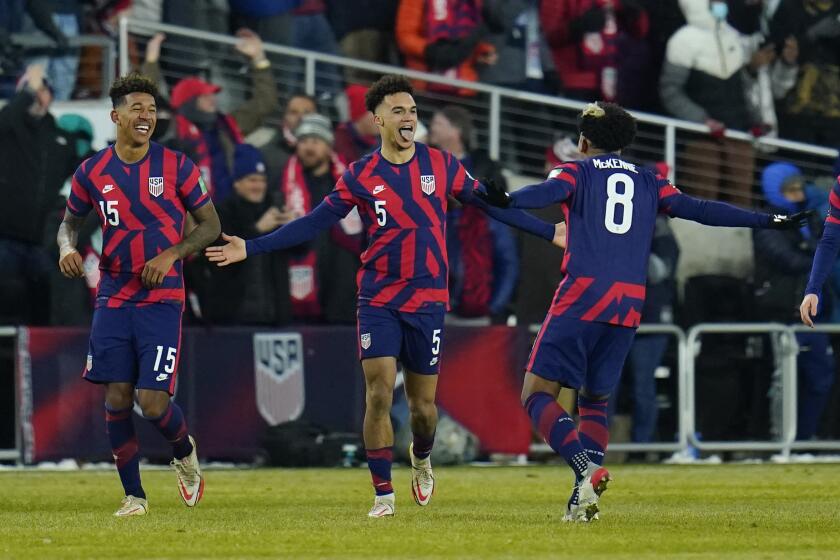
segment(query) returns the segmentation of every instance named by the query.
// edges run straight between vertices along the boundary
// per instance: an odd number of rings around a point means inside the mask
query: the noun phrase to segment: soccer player
[[[614,390],[638,326],[644,298],[647,265],[658,212],[712,226],[798,228],[806,213],[789,216],[771,215],[742,210],[726,204],[695,199],[683,194],[666,179],[619,156],[635,137],[636,120],[616,104],[601,102],[587,105],[578,118],[579,150],[587,159],[555,167],[545,182],[524,188],[510,195],[488,185],[488,192],[478,194],[499,207],[538,208],[560,203],[566,218],[567,247],[562,266],[563,276],[528,361],[521,398],[535,429],[574,471],[575,483],[563,520],[590,521],[598,512],[598,499],[610,480],[609,472],[601,466],[608,441],[607,410],[609,394]],[[578,390],[579,428],[556,400],[562,386]]]
[[[803,323],[810,327],[814,327],[813,318],[817,315],[819,304],[819,298],[824,284],[832,272],[840,249],[840,176],[838,176],[829,198],[829,212],[824,225],[824,230],[816,250],[808,283],[805,290],[805,295],[799,310]]]
[[[410,81],[394,75],[381,78],[366,93],[366,108],[371,111],[381,137],[381,148],[352,164],[321,204],[305,216],[267,235],[249,240],[221,235],[229,244],[205,249],[209,260],[223,267],[251,256],[295,246],[312,239],[357,207],[366,228],[368,243],[357,278],[359,353],[366,381],[366,406],[363,435],[376,498],[369,517],[393,516],[395,499],[391,479],[393,432],[389,414],[397,372],[397,360],[402,361],[413,439],[409,452],[412,465],[412,492],[417,505],[427,506],[435,488],[430,459],[437,421],[435,399],[445,313],[449,299],[447,283],[448,267],[445,240],[446,213],[450,196],[485,209],[494,217],[553,241],[557,228],[520,211],[498,211],[473,195],[480,186],[452,155],[413,141],[417,125],[417,110]]]
[[[199,467],[195,442],[189,432],[181,409],[172,399],[180,353],[181,317],[184,300],[182,259],[208,245],[219,236],[220,222],[196,166],[185,155],[149,141],[156,125],[156,86],[147,78],[134,74],[116,80],[109,91],[112,102],[111,120],[116,124],[116,143],[83,162],[73,176],[71,192],[57,238],[60,249],[59,267],[65,276],[76,279],[83,276],[83,261],[75,246],[86,215],[95,209],[102,224],[103,246],[98,287],[84,378],[105,386],[106,429],[125,495],[115,516],[145,515],[149,508],[139,474],[139,451],[132,415],[135,393],[144,417],[172,444],[179,493],[187,507],[195,506],[203,495],[204,481]],[[185,237],[187,211],[198,225]]]

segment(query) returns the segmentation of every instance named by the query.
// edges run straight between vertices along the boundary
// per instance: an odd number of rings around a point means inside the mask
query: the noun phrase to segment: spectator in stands
[[[19,83],[19,91],[0,111],[0,196],[4,202],[0,207],[0,257],[4,270],[0,284],[0,324],[47,324],[50,312],[50,297],[49,272],[54,266],[44,245],[46,219],[49,214],[61,205],[60,191],[64,182],[74,171],[75,155],[67,139],[58,128],[49,108],[53,98],[49,85],[44,79],[45,69],[39,65],[30,65]]]
[[[329,234],[321,236],[309,246],[302,248],[302,255],[290,258],[289,269],[290,294],[294,319],[308,322],[355,323],[356,317],[355,295],[356,291],[355,274],[359,266],[363,228],[358,212],[354,210],[330,230]],[[281,189],[287,208],[296,217],[307,215],[334,187],[335,183],[345,170],[345,166],[333,152],[333,134],[330,120],[319,114],[310,114],[303,117],[295,132],[297,139],[295,154],[286,162],[281,181]]]
[[[265,42],[283,45],[292,45],[294,41],[294,20],[293,11],[300,6],[303,0],[229,0],[231,18],[234,28],[244,28],[253,29]]]
[[[766,13],[764,0],[740,0],[729,4],[729,16],[726,20],[740,33],[745,52],[750,61],[744,73],[747,99],[750,111],[758,124],[750,131],[755,135],[778,136],[779,125],[775,107],[777,101],[783,99],[794,85],[797,77],[798,43],[795,37],[788,37],[781,46],[768,41],[762,29],[762,19],[771,16]]]
[[[345,164],[349,164],[374,150],[379,144],[380,137],[371,113],[367,111],[365,104],[365,95],[367,88],[357,84],[352,84],[345,89],[348,102],[349,116],[350,120],[337,126],[334,132],[335,139],[334,148],[336,153]]]
[[[326,0],[328,18],[340,46],[340,53],[347,57],[373,62],[387,63],[396,61],[396,47],[394,37],[396,14],[399,0],[355,0],[351,2],[344,0]],[[345,80],[349,83],[374,81],[380,75],[345,67]]]
[[[400,0],[396,24],[396,35],[398,47],[404,56],[406,66],[411,69],[434,72],[448,77],[471,81],[478,80],[478,65],[494,65],[497,61],[497,54],[494,47],[486,41],[488,33],[482,14],[482,2],[478,0]],[[465,95],[473,95],[473,91],[432,84],[418,86],[432,91]]]
[[[289,295],[288,255],[283,252],[274,252],[263,257],[248,260],[243,266],[221,268],[210,265],[210,281],[202,307],[205,318],[210,322],[219,324],[280,325],[289,323],[291,319],[291,306]],[[226,234],[253,238],[274,230],[292,220],[294,216],[273,204],[268,192],[266,169],[259,150],[248,144],[238,144],[235,150],[233,173],[233,195],[217,207],[223,230]]]
[[[658,415],[655,372],[661,364],[668,346],[669,336],[658,334],[644,334],[636,337],[627,360],[633,385],[633,406],[631,436],[632,442],[643,443],[650,442],[655,439]],[[657,220],[648,267],[648,276],[646,286],[646,297],[642,312],[642,324],[672,324],[674,319],[673,307],[676,297],[676,271],[680,250],[667,217],[661,216]],[[617,401],[614,395],[610,401]]]
[[[70,49],[68,43],[70,38],[78,37],[80,32],[81,6],[79,0],[43,0],[38,3],[49,12],[51,20],[58,32],[50,30],[42,31],[40,26],[30,18],[25,19],[23,31],[36,37],[41,36],[56,40],[56,49],[38,49],[44,54],[26,58],[28,64],[40,64],[46,68],[47,78],[52,87],[55,101],[65,101],[71,99],[76,83],[76,78],[79,61],[78,51]]]
[[[317,112],[317,105],[315,99],[303,93],[298,93],[291,96],[285,107],[280,125],[273,133],[266,143],[258,146],[263,154],[263,158],[266,163],[268,180],[271,189],[276,189],[280,183],[283,170],[289,158],[294,154],[297,141],[294,132],[304,116]]]
[[[489,218],[481,211],[470,206],[463,206],[457,209],[451,209],[447,217],[447,251],[450,261],[450,295],[452,311],[460,317],[470,318],[491,316],[502,320],[506,319],[518,276],[518,256],[514,237],[508,226]],[[455,106],[445,106],[435,113],[430,125],[429,143],[450,153],[459,160],[470,174],[483,180],[492,180],[507,190],[507,183],[499,165],[484,152],[473,147],[472,134],[472,119],[468,110]]]
[[[770,40],[780,50],[793,37],[798,42],[800,70],[796,84],[792,89],[780,109],[781,132],[783,137],[801,141],[833,146],[840,145],[840,98],[837,94],[840,89],[840,0],[782,0],[770,24]]]
[[[761,319],[786,323],[795,323],[799,317],[798,306],[803,297],[816,247],[822,228],[821,217],[814,217],[809,224],[798,230],[753,231],[756,303]],[[820,419],[826,407],[835,375],[835,363],[828,333],[816,332],[796,333],[800,351],[798,358],[799,384],[799,401],[797,407],[797,440],[811,440],[817,432]],[[798,167],[788,163],[773,163],[762,172],[762,187],[770,211],[780,213],[807,208],[805,182]],[[833,304],[831,290],[825,289],[821,298],[819,317],[830,317]]]
[[[215,202],[220,204],[232,191],[231,171],[235,145],[243,142],[243,137],[259,127],[267,116],[278,108],[278,94],[270,68],[270,61],[265,57],[260,37],[250,30],[241,29],[236,33],[240,39],[235,49],[250,58],[253,89],[251,99],[229,114],[219,111],[216,95],[222,88],[197,77],[182,78],[172,89],[170,104],[176,112],[175,133],[178,148],[185,152],[198,166]],[[158,62],[162,37],[155,46],[155,40],[148,44],[142,72],[157,82],[160,82],[160,68]]]
[[[685,120],[707,124],[710,137],[688,143],[681,163],[679,181],[686,189],[710,199],[717,199],[724,193],[731,200],[744,204],[750,204],[753,181],[754,155],[751,143],[725,138],[724,133],[727,128],[746,131],[758,122],[750,112],[743,79],[749,62],[743,49],[741,34],[726,22],[728,11],[727,4],[721,0],[679,0],[688,23],[678,30],[669,41],[660,81],[660,93],[663,105],[670,114]]]
[[[488,42],[492,44],[498,54],[497,64],[478,67],[481,81],[510,88],[540,93],[556,93],[559,89],[551,53],[543,35],[540,25],[538,0],[484,0],[484,15],[489,31]]]
[[[649,22],[647,14],[635,0],[558,0],[551,2],[541,2],[540,15],[543,32],[552,51],[555,67],[562,83],[562,93],[567,96],[588,101],[598,100],[615,101],[629,107],[639,106],[642,102],[633,89],[636,83],[644,79],[649,57],[644,39],[648,32]]]
[[[293,46],[303,49],[331,55],[338,55],[338,44],[325,12],[326,8],[324,0],[303,0],[293,13]],[[319,99],[325,100],[335,97],[342,89],[342,74],[340,69],[333,64],[318,62],[316,66],[316,94]]]
[[[164,0],[162,8],[163,22],[169,24],[207,32],[225,34],[229,33],[229,22],[230,12],[227,0]],[[208,75],[218,64],[218,56],[215,52],[218,48],[218,44],[175,34],[170,40],[169,45],[177,56],[170,57],[168,67],[176,75]]]

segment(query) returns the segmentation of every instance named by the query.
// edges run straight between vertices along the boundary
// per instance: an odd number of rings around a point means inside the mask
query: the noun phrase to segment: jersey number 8
[[[632,222],[634,187],[634,181],[630,176],[624,173],[616,173],[609,176],[607,183],[607,193],[608,197],[607,201],[605,219],[605,227],[609,232],[617,234],[625,234],[630,230]],[[618,223],[615,222],[617,206],[621,206],[621,221]],[[620,182],[623,186],[623,192],[619,193],[616,187]]]

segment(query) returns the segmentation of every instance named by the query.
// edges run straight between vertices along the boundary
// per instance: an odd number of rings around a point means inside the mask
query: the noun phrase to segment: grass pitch
[[[0,558],[386,558],[647,558],[652,556],[703,558],[839,558],[840,550],[840,465],[730,465],[722,466],[619,466],[611,469],[615,480],[601,501],[601,521],[590,524],[563,524],[561,519],[570,484],[569,470],[561,466],[494,468],[465,467],[436,469],[438,488],[431,505],[418,508],[410,497],[408,468],[394,468],[398,515],[390,519],[371,520],[365,516],[373,500],[366,469],[343,469],[208,471],[205,498],[193,511],[181,505],[172,471],[146,471],[143,476],[150,503],[150,516],[116,520],[112,515],[122,497],[116,472],[0,472]]]

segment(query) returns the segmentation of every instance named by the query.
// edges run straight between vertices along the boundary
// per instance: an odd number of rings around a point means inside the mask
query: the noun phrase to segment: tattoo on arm
[[[58,229],[57,242],[62,255],[70,251],[77,249],[78,236],[85,220],[84,216],[77,216],[66,210],[64,218]]]
[[[212,201],[190,213],[198,225],[178,244],[173,247],[177,251],[178,257],[182,259],[192,254],[202,250],[219,237],[221,230],[220,221]]]

